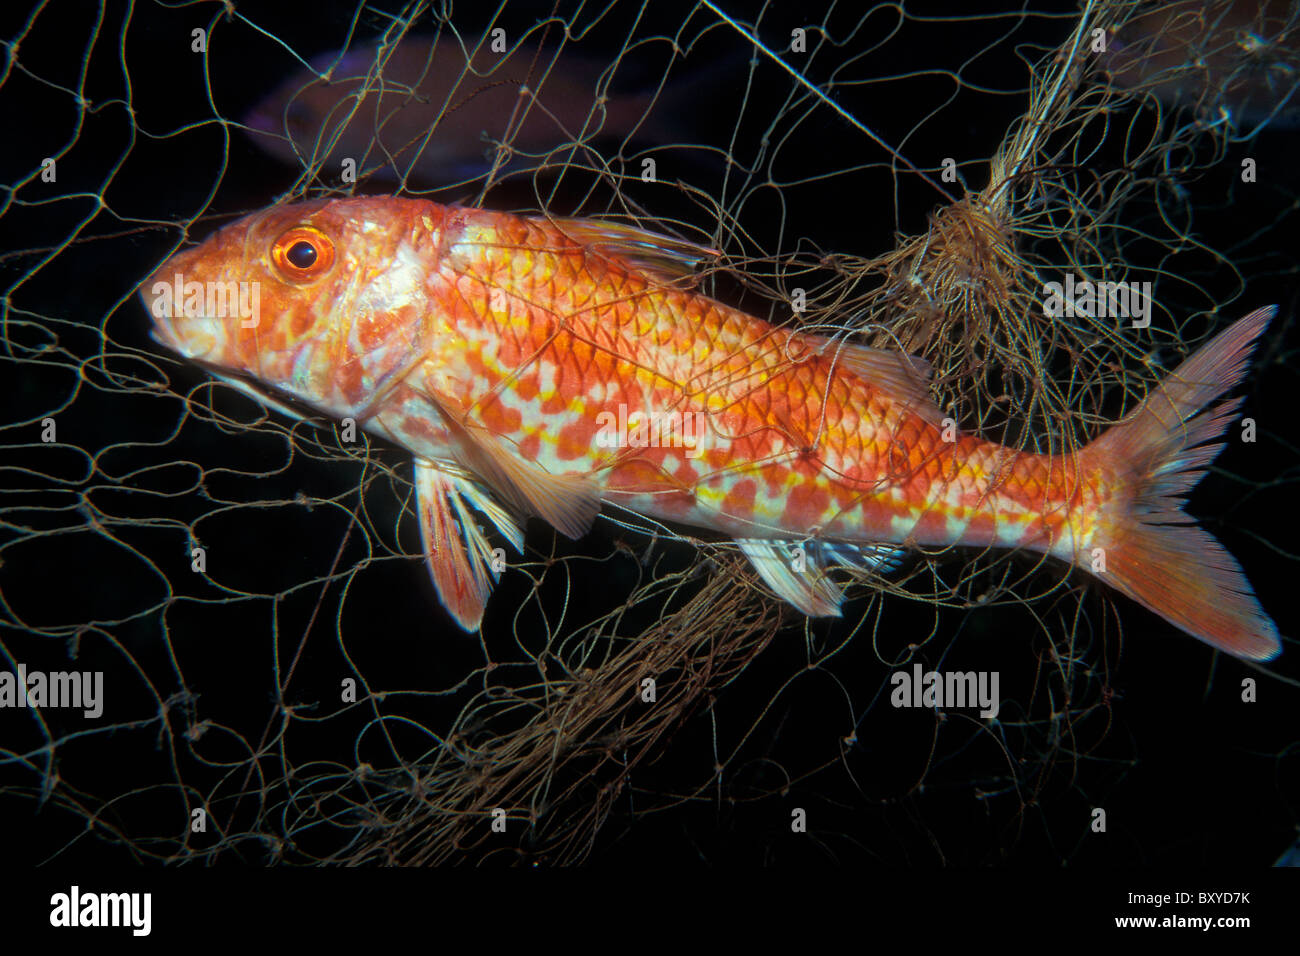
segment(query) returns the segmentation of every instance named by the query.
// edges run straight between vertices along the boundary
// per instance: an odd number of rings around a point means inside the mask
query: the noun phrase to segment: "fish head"
[[[419,44],[412,38],[385,54],[375,43],[340,54],[329,53],[316,57],[309,68],[274,88],[243,117],[244,129],[259,148],[288,165],[318,164],[335,171],[346,159],[356,163],[357,174],[396,178],[413,162],[447,176],[446,168],[464,165],[463,151],[483,153],[476,124],[471,138],[441,131],[429,136],[430,130],[440,125],[444,103],[458,74],[452,72],[450,41],[439,58],[431,58],[428,41]],[[477,155],[477,167],[485,166],[481,155]],[[481,113],[476,113],[475,124],[481,122]]]
[[[308,82],[286,84],[258,103],[244,118],[244,126],[258,146],[282,162],[293,166],[316,160],[331,168],[347,157],[359,163],[370,152],[376,125],[374,97],[366,95],[363,77],[344,76],[333,80],[312,79]],[[395,108],[386,104],[386,112]]]
[[[420,250],[437,241],[436,204],[379,197],[304,202],[273,207],[228,225],[198,245],[171,256],[139,289],[153,320],[152,337],[162,345],[224,377],[233,377],[337,417],[366,416],[399,375],[418,365],[429,315],[428,268]]]
[[[311,87],[302,90],[299,96],[284,101],[278,96],[272,97],[257,106],[244,117],[244,126],[260,148],[286,164],[296,165],[300,158],[311,159],[315,137],[319,135],[320,127],[315,118],[316,113],[310,100],[319,94]]]
[[[1140,91],[1152,95],[1169,107],[1191,107],[1202,122],[1212,125],[1225,121],[1248,136],[1266,125],[1276,129],[1297,129],[1300,113],[1293,104],[1298,99],[1297,66],[1300,62],[1294,4],[1263,0],[1210,4],[1197,0],[1179,0],[1138,14],[1108,35],[1104,47],[1095,59],[1116,89]]]
[[[528,38],[501,52],[491,37],[410,34],[391,47],[373,41],[342,52],[323,54],[261,99],[244,117],[244,129],[259,149],[292,166],[316,163],[332,173],[350,158],[358,175],[398,180],[408,175],[439,184],[476,178],[494,169],[519,172],[564,159],[554,152],[598,135],[623,139],[639,130],[646,140],[671,141],[682,136],[670,123],[645,119],[658,95],[651,90],[630,95],[598,93],[602,77],[612,68],[609,58],[543,46]],[[698,95],[698,86],[682,84],[681,96],[667,96],[689,114]]]

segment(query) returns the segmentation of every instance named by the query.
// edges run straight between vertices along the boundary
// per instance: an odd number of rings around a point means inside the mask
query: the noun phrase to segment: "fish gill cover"
[[[1297,443],[1294,321],[1298,199],[1291,116],[1300,26],[1287,3],[1132,4],[659,2],[443,4],[187,2],[5,5],[4,108],[0,507],[0,728],[0,830],[8,860],[314,863],[722,862],[903,864],[1271,862],[1294,841],[1300,816],[1295,645]],[[918,355],[936,371],[930,395],[954,428],[1024,450],[1073,452],[1124,416],[1199,344],[1257,306],[1281,305],[1252,360],[1222,454],[1190,499],[1189,512],[1236,556],[1284,638],[1282,656],[1264,665],[1222,656],[1079,570],[1014,549],[917,548],[899,569],[836,572],[850,594],[841,619],[806,618],[773,596],[724,537],[610,509],[576,542],[531,523],[522,555],[509,554],[478,634],[461,632],[442,608],[424,567],[409,453],[303,408],[275,409],[157,345],[137,289],[171,254],[276,201],[354,195],[398,195],[531,215],[596,218],[674,235],[714,250],[693,272],[697,290],[772,322]],[[995,710],[921,696],[931,671],[994,684]]]

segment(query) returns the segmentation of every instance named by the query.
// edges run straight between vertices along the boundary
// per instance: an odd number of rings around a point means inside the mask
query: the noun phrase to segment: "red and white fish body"
[[[497,572],[492,545],[471,511],[483,513],[519,550],[524,518],[537,515],[571,538],[585,534],[604,504],[731,536],[776,593],[809,615],[838,615],[843,593],[825,572],[830,564],[888,565],[906,548],[923,545],[996,546],[1044,552],[1092,571],[1103,553],[1102,579],[1202,640],[1242,658],[1269,659],[1280,650],[1279,638],[1233,558],[1182,512],[1180,499],[1203,475],[1238,401],[1206,407],[1243,378],[1252,344],[1273,314],[1261,309],[1231,326],[1185,362],[1131,416],[1075,455],[1036,454],[953,433],[927,395],[928,368],[917,358],[774,326],[695,292],[690,267],[709,252],[688,243],[609,223],[524,217],[400,198],[359,198],[285,205],[249,216],[168,261],[143,288],[160,342],[232,379],[355,422],[412,452],[428,564],[443,603],[464,628],[477,628]],[[222,316],[183,293],[186,283],[256,283],[258,316]]]

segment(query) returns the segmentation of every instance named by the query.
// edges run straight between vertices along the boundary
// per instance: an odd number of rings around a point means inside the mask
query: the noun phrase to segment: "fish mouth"
[[[164,293],[156,291],[158,284],[167,284],[161,277],[162,269],[142,282],[138,292],[141,301],[152,320],[152,326],[149,331],[149,337],[168,350],[184,354],[181,340],[173,324],[171,310],[164,307],[161,301]]]
[[[219,316],[224,313],[210,314],[215,301],[220,309],[229,309],[229,302],[223,297],[219,300],[210,293],[214,285],[229,285],[228,271],[211,262],[203,245],[176,252],[155,269],[139,287],[139,295],[152,320],[151,336],[157,343],[187,359],[216,362],[224,355],[231,333],[229,321]]]
[[[213,357],[220,354],[225,345],[226,331],[224,321],[205,315],[188,315],[184,312],[183,301],[176,298],[174,282],[164,277],[165,267],[143,283],[139,292],[142,301],[152,320],[149,336],[159,345],[188,359],[210,363]],[[159,286],[167,286],[167,291],[159,290]]]
[[[217,335],[196,333],[193,329],[182,336],[166,320],[156,321],[154,327],[150,332],[150,337],[157,343],[189,360],[216,367],[220,365],[212,357],[219,354],[222,343],[222,337]],[[195,322],[203,322],[202,318]]]
[[[157,344],[170,351],[176,352],[180,352],[180,348],[174,333],[170,328],[155,322],[154,326],[149,331],[149,337]]]

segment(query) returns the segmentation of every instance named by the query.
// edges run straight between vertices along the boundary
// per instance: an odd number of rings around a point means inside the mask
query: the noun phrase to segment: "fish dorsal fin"
[[[615,259],[667,282],[679,283],[684,279],[693,277],[695,268],[703,261],[717,258],[721,252],[686,240],[654,233],[621,223],[590,219],[564,218],[551,218],[546,220],[575,242],[608,258]]]
[[[512,518],[454,466],[444,468],[433,462],[418,458],[413,461],[421,535],[430,574],[443,604],[461,627],[472,632],[479,628],[488,598],[498,576],[491,546],[467,505],[466,500],[485,514],[505,535],[517,552],[522,550],[522,532]]]
[[[428,395],[443,413],[445,425],[459,441],[454,454],[459,465],[480,479],[510,507],[520,514],[539,516],[568,537],[578,539],[587,533],[600,510],[601,502],[598,487],[589,477],[582,475],[555,475],[536,464],[525,460],[504,441],[488,429],[468,419],[463,410],[458,412],[454,403],[433,394]]]
[[[803,333],[815,351],[886,391],[896,400],[906,405],[911,412],[936,427],[942,427],[944,414],[929,395],[929,386],[933,373],[932,365],[922,358],[897,351],[872,348],[838,338]]]

